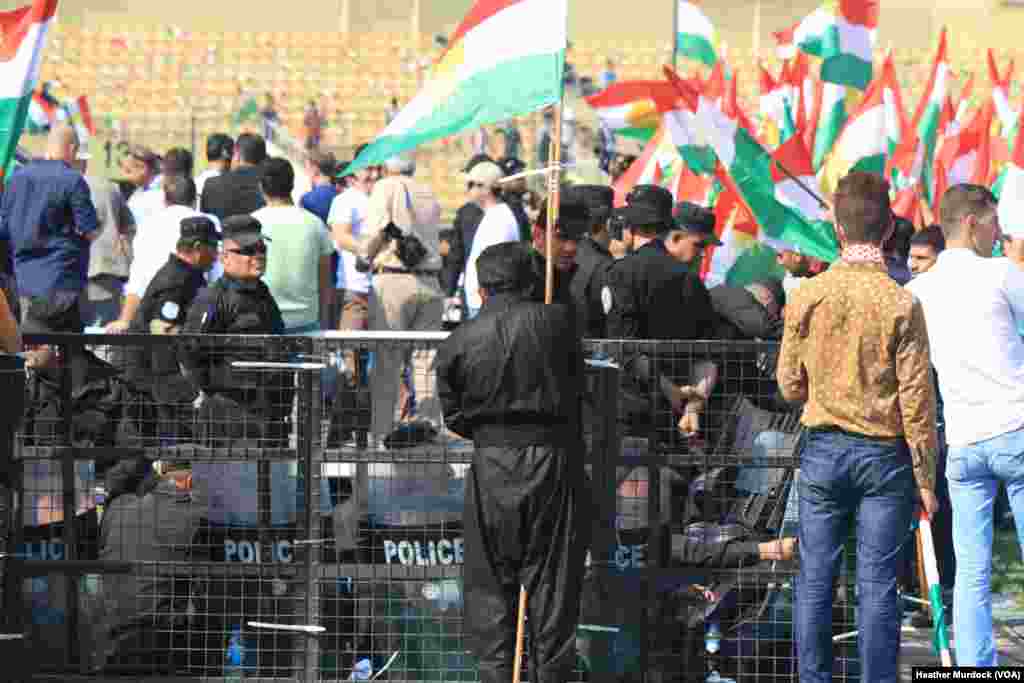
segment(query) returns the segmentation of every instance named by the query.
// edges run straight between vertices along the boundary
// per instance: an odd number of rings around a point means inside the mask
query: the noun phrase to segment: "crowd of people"
[[[467,618],[488,680],[508,679],[514,605],[507,585],[529,585],[531,619],[542,625],[536,640],[538,680],[562,680],[574,620],[565,616],[582,569],[584,537],[577,533],[583,476],[568,465],[579,446],[565,430],[583,419],[573,405],[582,391],[582,339],[782,341],[777,367],[751,372],[778,391],[755,391],[781,410],[799,404],[809,437],[801,458],[797,637],[802,681],[830,680],[832,668],[831,604],[846,523],[857,518],[861,651],[865,681],[896,681],[899,632],[897,585],[916,498],[936,520],[943,586],[953,589],[959,663],[995,665],[990,596],[993,506],[999,481],[1005,482],[1018,531],[1024,539],[1024,478],[1020,440],[1024,353],[1018,323],[1024,313],[1024,237],[1000,232],[995,200],[984,187],[950,187],[941,202],[940,223],[918,232],[891,212],[888,184],[880,177],[854,172],[839,183],[833,212],[842,256],[830,268],[793,250],[778,253],[786,278],[707,288],[696,273],[706,247],[719,244],[713,213],[652,184],[634,187],[619,208],[609,185],[564,185],[556,223],[549,232],[547,200],[527,189],[520,158],[473,155],[462,171],[466,200],[448,229],[433,189],[416,178],[416,162],[404,156],[352,172],[332,154],[312,148],[303,167],[313,186],[295,202],[296,170],[289,160],[269,157],[262,136],[213,134],[207,142],[208,169],[196,178],[189,151],[131,148],[121,167],[131,191],[90,175],[73,127],[55,125],[45,155],[12,173],[0,201],[0,238],[9,254],[0,306],[0,346],[17,351],[19,333],[69,332],[298,335],[330,330],[417,332],[456,330],[437,353],[379,346],[369,371],[365,354],[346,351],[343,372],[351,385],[368,385],[372,406],[366,446],[383,449],[397,422],[416,418],[441,438],[471,438],[479,453],[466,509],[485,511],[468,531]],[[176,350],[145,350],[133,362],[137,381],[160,403],[176,406],[172,422],[195,404],[202,423],[235,425],[218,437],[280,439],[291,407],[292,386],[239,384],[227,356],[212,356],[190,341]],[[643,433],[660,410],[674,416],[667,440],[699,448],[709,429],[709,405],[731,379],[711,357],[670,361],[641,347],[621,355],[626,433]],[[731,553],[699,544],[680,551],[683,562],[733,564],[792,555],[794,548],[753,545]],[[502,503],[510,486],[527,498],[557,494],[558,505],[509,516]],[[537,542],[509,549],[494,544],[511,526]],[[554,257],[553,309],[543,309],[548,249]],[[516,485],[490,481],[520,466],[525,456],[532,465]],[[518,573],[496,573],[520,551],[529,557]],[[44,368],[54,357],[45,347],[31,351],[29,364]],[[1008,257],[990,259],[998,242]],[[200,425],[194,439],[211,439]]]

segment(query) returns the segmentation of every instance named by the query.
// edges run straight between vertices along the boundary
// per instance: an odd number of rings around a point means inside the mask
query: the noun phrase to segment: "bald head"
[[[61,160],[71,165],[75,161],[79,145],[78,135],[73,126],[66,123],[59,123],[52,127],[47,139],[47,158],[51,160]]]

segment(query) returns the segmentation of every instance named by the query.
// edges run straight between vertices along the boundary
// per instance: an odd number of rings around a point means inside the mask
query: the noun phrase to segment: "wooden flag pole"
[[[556,224],[559,217],[560,184],[561,174],[561,147],[563,108],[561,100],[555,108],[553,129],[549,151],[549,160],[548,165],[550,172],[548,183],[547,221],[545,240],[545,257],[546,261],[545,284],[545,304],[553,304],[554,296],[554,257],[553,246]]]

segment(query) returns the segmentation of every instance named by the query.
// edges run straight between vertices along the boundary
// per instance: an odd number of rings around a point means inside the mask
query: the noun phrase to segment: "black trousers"
[[[586,516],[582,445],[578,449],[561,446],[531,446],[519,448],[477,447],[469,475],[464,516],[465,556],[464,572],[465,624],[468,646],[479,661],[481,683],[507,683],[512,678],[519,590],[521,584],[528,592],[527,626],[531,683],[563,683],[569,680],[576,658],[575,639],[590,523]]]

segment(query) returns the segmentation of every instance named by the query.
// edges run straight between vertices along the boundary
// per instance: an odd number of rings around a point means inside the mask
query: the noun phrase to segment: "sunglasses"
[[[241,248],[233,249],[226,249],[226,251],[243,256],[251,257],[252,256],[267,254],[267,245],[261,241]]]
[[[473,181],[469,181],[468,183],[467,181],[467,191],[470,191],[477,187],[482,187],[483,185],[479,183]]]

